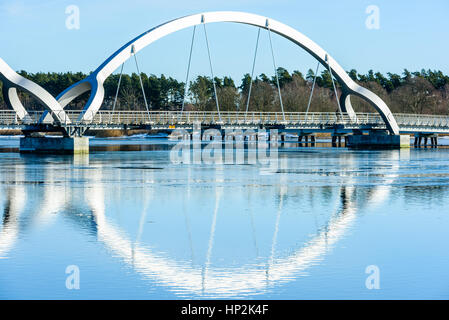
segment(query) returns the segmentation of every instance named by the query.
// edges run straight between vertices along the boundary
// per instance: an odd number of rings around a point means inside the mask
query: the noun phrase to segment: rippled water
[[[89,156],[49,156],[21,155],[13,151],[17,146],[17,138],[1,138],[0,169],[0,298],[79,299],[179,299],[194,298],[303,299],[404,299],[417,298],[449,299],[449,149],[421,149],[378,151],[353,151],[342,148],[298,148],[294,146],[279,149],[277,170],[264,170],[264,164],[177,164],[170,162],[169,151],[172,146],[156,140],[93,140],[94,150]],[[78,266],[80,273],[80,290],[66,289],[67,266]],[[378,266],[380,288],[368,290],[366,267]]]

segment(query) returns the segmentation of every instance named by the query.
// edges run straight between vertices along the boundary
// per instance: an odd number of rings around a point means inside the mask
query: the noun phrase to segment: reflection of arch
[[[304,49],[326,67],[330,67],[333,74],[342,86],[343,90],[343,110],[351,116],[355,115],[349,100],[346,96],[353,94],[357,95],[368,101],[382,117],[391,134],[399,134],[399,129],[395,120],[387,105],[374,93],[358,85],[350,78],[342,67],[320,47],[314,42],[296,30],[278,21],[254,14],[239,12],[224,12],[210,12],[182,17],[162,24],[143,33],[126,44],[113,54],[85,79],[69,87],[57,97],[63,107],[80,94],[89,90],[85,83],[90,83],[92,92],[89,100],[84,108],[84,114],[80,120],[91,120],[100,108],[104,97],[104,91],[103,84],[106,78],[123,63],[133,55],[155,41],[177,31],[203,23],[224,22],[231,22],[251,25],[270,30],[286,38]]]
[[[111,250],[133,266],[137,271],[150,278],[156,278],[163,284],[175,288],[181,288],[196,294],[202,294],[206,292],[223,296],[233,296],[253,290],[262,290],[266,288],[267,280],[284,282],[294,278],[293,275],[302,272],[315,263],[343,236],[356,217],[356,210],[349,200],[355,188],[349,188],[344,192],[345,198],[340,213],[333,216],[329,222],[328,226],[312,239],[303,247],[288,257],[276,259],[270,258],[268,270],[255,265],[247,265],[235,268],[230,273],[228,269],[223,270],[208,267],[204,270],[178,262],[152,252],[146,248],[134,243],[112,224],[107,221],[105,213],[105,207],[103,201],[98,201],[104,193],[96,188],[94,192],[89,192],[87,196],[94,213],[98,231],[98,238]]]
[[[211,267],[206,264],[205,268],[191,266],[155,252],[141,245],[138,240],[134,241],[128,237],[118,228],[107,219],[105,203],[105,190],[101,182],[101,170],[96,170],[91,176],[96,187],[84,189],[87,202],[92,210],[97,232],[98,240],[102,242],[112,251],[146,278],[155,278],[162,284],[176,289],[180,288],[195,294],[218,294],[222,296],[234,296],[252,290],[266,290],[267,281],[282,282],[294,279],[293,275],[302,272],[322,258],[329,248],[339,240],[351,225],[356,217],[356,211],[349,200],[354,191],[354,187],[346,188],[342,193],[342,200],[341,211],[334,215],[329,222],[327,227],[322,230],[303,247],[287,257],[275,259],[271,256],[266,269],[256,265],[244,265],[236,268],[223,270]],[[19,216],[26,204],[24,197],[26,193],[22,185],[14,185],[8,195],[11,202],[9,212],[11,219],[0,232],[0,257],[5,256],[12,248],[19,235]],[[56,211],[67,205],[65,197],[61,197],[62,201],[54,202],[51,208]],[[213,241],[214,223],[212,223],[208,251],[209,258],[211,251],[211,245]],[[215,220],[218,210],[218,200],[221,196],[218,188],[214,213]],[[51,197],[50,192],[45,192],[44,203]],[[45,219],[44,215],[39,215],[39,219]],[[285,192],[285,186],[281,193]]]
[[[100,166],[97,170],[85,172],[93,183],[92,187],[83,189],[86,200],[92,210],[95,222],[98,239],[122,259],[147,279],[156,279],[162,284],[177,289],[187,290],[193,294],[217,294],[221,296],[234,296],[253,290],[266,290],[267,281],[280,282],[287,282],[313,265],[325,255],[334,244],[341,239],[352,225],[357,216],[357,208],[361,208],[361,203],[354,198],[357,189],[353,186],[340,188],[339,209],[331,218],[326,227],[321,229],[304,247],[298,249],[289,256],[276,259],[270,258],[267,269],[256,265],[245,265],[230,269],[220,269],[208,267],[206,270],[183,263],[149,249],[139,244],[140,235],[135,242],[107,218],[105,203],[105,190],[102,177],[102,170]],[[19,216],[26,204],[25,191],[22,184],[15,184],[10,187],[11,192],[7,193],[9,202],[8,214],[11,218],[0,231],[0,257],[5,256],[12,248],[20,233]],[[368,194],[368,204],[375,205],[385,200],[390,196],[391,192],[387,192],[397,176],[398,160],[401,154],[399,151],[387,152],[392,155],[393,165],[393,171],[389,176],[388,182],[373,186],[373,193]],[[42,199],[47,209],[55,212],[67,205],[68,198],[61,197],[55,201],[51,199],[55,187],[50,184],[45,184],[46,189]],[[24,180],[21,176],[27,166],[20,166],[20,170],[15,173],[15,180]],[[282,180],[280,194],[282,198],[286,191],[287,181]],[[53,181],[52,175],[54,171],[48,169],[46,180]],[[44,215],[39,215],[39,220],[46,219]],[[283,207],[280,202],[278,215]],[[221,177],[219,181],[221,185],[224,181]],[[217,205],[213,215],[217,215]],[[145,220],[141,218],[140,223]]]
[[[23,187],[24,186],[16,185],[5,190],[1,190],[6,195],[4,212],[2,214],[3,219],[2,220],[3,227],[0,231],[0,258],[4,258],[14,245],[15,242],[19,235],[20,227],[20,216],[22,213],[25,206],[26,200],[26,193]]]
[[[16,112],[19,119],[25,119],[29,115],[21,103],[16,89],[19,88],[30,94],[40,102],[47,110],[52,112],[51,114],[56,122],[63,122],[70,123],[70,122],[63,109],[53,96],[40,86],[37,84],[19,75],[12,69],[0,58],[0,79],[3,83],[3,94],[6,104]]]
[[[322,258],[335,243],[340,240],[356,218],[355,202],[351,201],[355,191],[355,187],[342,187],[339,199],[341,203],[338,210],[331,218],[328,225],[302,247],[288,257],[273,259],[274,246],[271,250],[272,254],[268,262],[267,268],[262,268],[258,265],[245,265],[229,269],[211,268],[207,262],[204,268],[190,265],[177,261],[141,246],[138,242],[134,242],[112,223],[108,221],[104,199],[105,191],[101,183],[101,170],[96,170],[91,177],[93,181],[100,184],[85,193],[87,202],[92,210],[97,227],[98,237],[109,249],[140,273],[150,279],[157,279],[159,283],[172,288],[200,295],[209,294],[223,296],[237,296],[253,290],[265,290],[267,286],[267,281],[284,282],[294,279],[294,275],[302,272]],[[216,199],[207,255],[209,258],[211,249],[210,244],[213,240],[220,190],[217,189]],[[277,217],[276,229],[278,227],[279,219],[282,208],[281,202]],[[286,190],[285,185],[281,190],[281,199]],[[274,237],[275,242],[276,230]]]

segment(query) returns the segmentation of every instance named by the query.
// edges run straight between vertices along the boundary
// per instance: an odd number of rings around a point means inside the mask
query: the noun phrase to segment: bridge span
[[[214,128],[223,129],[279,129],[287,132],[291,130],[302,130],[310,132],[353,133],[359,131],[366,132],[375,130],[386,131],[387,127],[381,116],[377,113],[357,113],[353,116],[347,113],[319,112],[253,112],[221,111],[220,114],[214,111],[99,111],[90,117],[82,118],[83,111],[64,111],[67,120],[56,125],[40,122],[45,111],[29,112],[27,117],[20,119],[15,111],[3,109],[0,113],[0,130],[23,130],[25,134],[37,131],[65,131],[81,136],[87,129],[100,130],[123,129],[171,130],[180,129],[192,130],[195,124],[200,124],[202,129]],[[449,134],[449,116],[440,115],[402,114],[394,114],[401,134]]]

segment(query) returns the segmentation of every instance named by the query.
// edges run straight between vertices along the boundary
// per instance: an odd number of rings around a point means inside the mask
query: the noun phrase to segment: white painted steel
[[[332,72],[343,88],[342,105],[343,110],[352,118],[356,117],[350,102],[350,95],[357,95],[370,103],[381,116],[391,134],[399,134],[399,128],[393,115],[384,101],[371,91],[360,86],[351,79],[340,65],[323,49],[310,39],[298,31],[278,21],[258,15],[243,12],[222,11],[196,14],[176,19],[162,24],[143,33],[123,46],[107,59],[91,74],[85,79],[73,85],[60,94],[57,99],[63,108],[71,101],[84,92],[91,90],[91,95],[79,120],[90,120],[98,111],[102,104],[104,96],[103,84],[106,78],[112,74],[120,65],[136,53],[157,40],[180,30],[204,23],[229,22],[247,24],[270,30],[286,38],[301,47],[319,61],[323,66],[331,68]],[[326,55],[329,60],[326,62]]]
[[[0,79],[3,83],[3,93],[4,99],[8,106],[16,112],[19,119],[27,119],[28,113],[22,104],[17,93],[17,87],[29,93],[41,103],[54,116],[54,120],[58,123],[65,122],[69,122],[71,121],[67,118],[63,109],[53,96],[40,86],[32,81],[25,78],[16,73],[5,61],[0,58]]]

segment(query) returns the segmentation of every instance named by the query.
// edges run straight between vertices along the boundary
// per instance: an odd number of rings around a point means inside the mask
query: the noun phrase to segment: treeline
[[[248,107],[249,111],[281,111],[276,77],[261,73],[251,81],[250,74],[245,74],[238,87],[231,77],[214,78],[199,76],[190,82],[185,100],[185,84],[171,77],[141,74],[143,90],[137,73],[122,75],[120,88],[117,95],[118,74],[112,75],[104,82],[105,94],[103,110],[111,110],[115,103],[115,110],[145,110],[143,91],[150,110],[180,110],[184,102],[184,110],[216,111],[214,88],[214,82],[221,111],[244,111]],[[349,70],[348,75],[358,83],[379,95],[395,113],[416,113],[449,114],[449,78],[440,71],[424,70],[413,72],[406,70],[401,74],[387,73],[387,75],[370,70],[367,74],[360,74],[355,70]],[[313,70],[309,70],[305,76],[299,71],[290,72],[281,66],[277,71],[281,95],[285,111],[305,111],[307,106],[313,81],[315,77]],[[55,96],[71,85],[88,76],[82,73],[28,73],[22,70],[19,74],[39,84]],[[321,112],[337,110],[337,103],[330,73],[324,69],[316,78],[316,84],[311,104],[310,111]],[[24,92],[20,92],[21,100],[29,110],[41,110],[38,102]],[[360,98],[354,97],[352,103],[356,112],[373,112],[372,107]],[[81,109],[86,103],[90,93],[86,93],[70,104],[67,108],[73,110]],[[0,108],[7,108],[0,93]],[[335,82],[339,96],[341,90],[339,84]],[[250,104],[247,99],[251,86]]]

